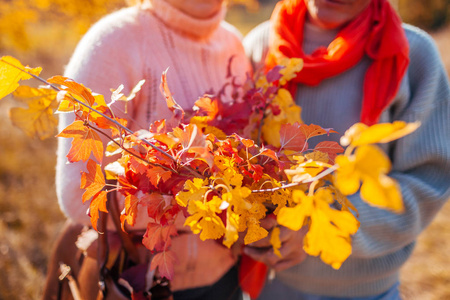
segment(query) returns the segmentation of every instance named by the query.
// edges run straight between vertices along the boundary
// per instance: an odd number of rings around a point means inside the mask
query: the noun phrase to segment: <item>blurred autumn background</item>
[[[64,217],[57,204],[54,185],[56,138],[43,141],[31,139],[11,125],[8,115],[10,99],[3,99],[0,104],[0,299],[39,299],[44,281],[47,261],[51,248],[64,221]],[[63,73],[64,67],[81,36],[91,25],[103,15],[126,5],[124,0],[0,0],[0,56],[11,55],[19,59],[23,64],[35,67],[40,66],[44,68],[42,77],[46,78]],[[403,269],[401,290],[404,299],[450,299],[450,218],[450,203],[447,204],[435,220],[420,237],[414,255]],[[441,52],[446,68],[450,73],[450,0],[392,0],[393,5],[398,9],[404,21],[415,25],[429,32],[434,38]],[[235,4],[229,8],[227,20],[238,27],[244,35],[253,27],[270,16],[271,11],[276,1],[270,0],[234,0]]]

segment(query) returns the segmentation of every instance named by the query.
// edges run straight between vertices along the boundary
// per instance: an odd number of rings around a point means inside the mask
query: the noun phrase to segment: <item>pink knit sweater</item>
[[[160,92],[159,87],[162,72],[168,68],[167,81],[175,99],[184,109],[190,109],[195,101],[206,92],[217,91],[223,86],[227,73],[227,64],[230,57],[234,56],[232,71],[242,82],[250,68],[241,43],[238,31],[230,25],[224,22],[225,8],[209,19],[195,19],[179,11],[163,0],[152,0],[150,5],[125,8],[105,17],[92,27],[78,45],[66,69],[65,75],[103,95],[108,100],[111,94],[110,90],[123,83],[125,95],[142,79],[147,80],[141,91],[128,108],[131,129],[148,128],[150,122],[160,119],[170,117],[170,113]],[[173,285],[174,290],[197,287],[211,284],[218,280],[235,262],[228,249],[214,241],[200,241],[197,235],[187,234],[175,238],[171,248],[177,253],[179,261],[176,267]],[[86,213],[89,203],[81,204],[80,173],[83,168],[80,163],[68,164],[66,157],[71,145],[71,139],[60,138],[56,171],[56,185],[58,200],[61,208],[67,217],[79,223],[89,225],[90,221]],[[61,114],[59,130],[64,128],[74,120],[72,114]],[[136,225],[133,229],[146,229],[145,207]]]

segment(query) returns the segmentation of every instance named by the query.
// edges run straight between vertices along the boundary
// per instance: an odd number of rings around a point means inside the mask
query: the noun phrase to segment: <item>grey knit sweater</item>
[[[393,168],[390,175],[398,181],[401,187],[406,210],[403,214],[396,214],[367,205],[356,195],[349,197],[358,210],[361,227],[353,239],[353,253],[343,264],[339,270],[334,270],[316,257],[309,257],[302,263],[285,271],[277,273],[277,279],[291,287],[310,294],[343,297],[360,297],[380,294],[390,288],[398,280],[400,268],[411,254],[417,237],[429,223],[450,196],[450,91],[448,78],[435,45],[431,37],[419,29],[409,25],[403,25],[410,47],[410,64],[399,91],[391,105],[382,114],[379,122],[391,122],[395,120],[402,120],[407,122],[420,121],[422,125],[416,132],[397,141],[382,146],[392,161]],[[362,97],[362,89],[365,72],[370,63],[370,59],[366,57],[358,64],[346,72],[326,80],[314,87],[300,85],[295,99],[302,108],[302,117],[305,122],[333,128],[342,134],[352,124],[359,121]],[[247,54],[256,66],[264,61],[268,42],[269,22],[258,26],[245,37],[244,44]],[[303,46],[306,53],[311,53],[317,46],[327,46],[337,32],[328,32],[306,25]],[[340,134],[326,138],[339,140]]]

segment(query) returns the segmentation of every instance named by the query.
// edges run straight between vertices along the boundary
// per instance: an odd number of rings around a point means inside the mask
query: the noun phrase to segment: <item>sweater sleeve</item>
[[[89,88],[94,92],[102,94],[108,103],[111,94],[110,89],[115,89],[122,83],[125,87],[123,92],[127,93],[139,80],[139,52],[136,43],[130,43],[133,29],[130,25],[135,17],[131,7],[117,12],[102,19],[89,30],[79,43],[66,68],[64,75]],[[82,204],[81,197],[84,191],[80,189],[81,172],[86,171],[84,162],[68,163],[66,155],[71,147],[72,139],[64,138],[58,138],[56,174],[56,191],[59,205],[64,214],[73,221],[83,224],[90,224],[89,218],[86,212],[89,206],[89,202]],[[74,115],[70,113],[62,113],[59,118],[59,132],[74,121]]]
[[[393,213],[364,204],[357,195],[350,198],[358,210],[361,227],[354,237],[353,242],[353,257],[374,257],[398,250],[414,242],[419,234],[431,221],[450,196],[450,96],[449,81],[438,52],[433,40],[426,33],[406,25],[406,30],[410,46],[410,65],[403,85],[408,86],[407,90],[391,108],[389,122],[396,120],[402,120],[408,122],[421,121],[421,126],[417,131],[388,145],[387,150],[392,162],[392,171],[390,175],[399,183],[405,207],[405,212],[400,214]]]

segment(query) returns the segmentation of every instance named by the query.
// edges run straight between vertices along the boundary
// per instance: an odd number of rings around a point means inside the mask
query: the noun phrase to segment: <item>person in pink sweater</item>
[[[218,92],[226,80],[229,59],[233,57],[231,71],[242,84],[251,68],[241,43],[239,31],[224,21],[226,9],[222,0],[146,0],[108,15],[95,24],[80,41],[64,72],[66,76],[109,98],[112,90],[124,84],[123,94],[128,94],[140,80],[145,79],[145,83],[135,99],[128,104],[129,124],[130,129],[135,130],[148,127],[150,123],[158,119],[169,118],[171,113],[167,108],[164,97],[159,88],[162,73],[168,68],[167,81],[175,100],[185,109],[191,109],[195,101],[205,93]],[[172,249],[177,253],[178,259],[171,287],[174,292],[175,299],[239,299],[237,276],[235,267],[236,261],[230,250],[213,240],[201,241],[197,235],[192,234],[188,228],[183,228],[189,233],[177,236],[173,240]],[[59,205],[69,220],[54,253],[56,257],[63,252],[69,253],[74,250],[73,244],[65,244],[75,233],[79,233],[81,225],[89,226],[90,220],[86,212],[90,203],[82,204],[81,197],[83,192],[80,188],[80,173],[83,169],[82,163],[68,164],[66,156],[71,146],[71,139],[59,139],[57,154],[56,179],[56,188]],[[143,213],[130,231],[145,231],[147,221]],[[73,121],[73,114],[61,114],[58,129],[63,129]],[[108,230],[115,230],[112,224],[108,224]]]

